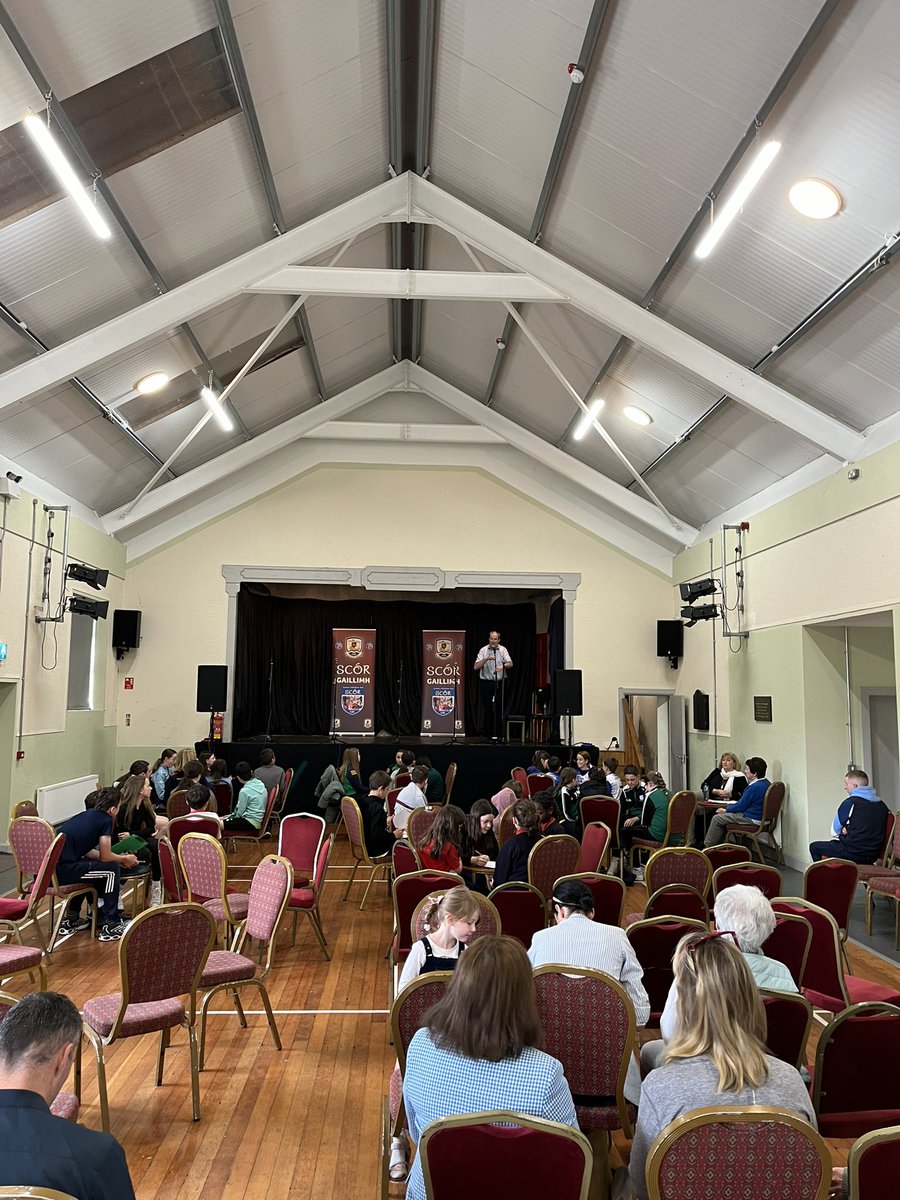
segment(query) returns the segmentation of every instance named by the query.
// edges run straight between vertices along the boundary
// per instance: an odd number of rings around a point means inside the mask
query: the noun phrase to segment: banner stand
[[[331,736],[335,740],[349,735],[354,738],[371,737],[375,735],[375,665],[376,633],[375,629],[332,629],[332,645],[333,651]]]
[[[465,632],[450,630],[423,630],[421,705],[421,725],[420,734],[421,738],[440,737],[464,737]]]

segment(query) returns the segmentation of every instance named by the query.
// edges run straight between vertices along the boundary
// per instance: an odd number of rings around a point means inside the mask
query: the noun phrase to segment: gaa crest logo
[[[347,657],[354,658],[361,656],[363,648],[363,639],[359,637],[348,637],[346,640],[346,653]]]
[[[446,659],[451,656],[453,648],[451,639],[447,638],[437,638],[435,644],[435,651],[437,658]]]
[[[365,699],[364,689],[357,687],[350,687],[341,689],[341,708],[349,717],[359,713],[364,709]]]

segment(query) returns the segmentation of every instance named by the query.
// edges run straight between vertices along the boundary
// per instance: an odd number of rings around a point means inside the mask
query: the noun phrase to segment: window
[[[93,706],[93,686],[95,643],[97,622],[92,618],[83,614],[69,613],[65,619],[70,622],[70,644],[67,710],[91,710]]]

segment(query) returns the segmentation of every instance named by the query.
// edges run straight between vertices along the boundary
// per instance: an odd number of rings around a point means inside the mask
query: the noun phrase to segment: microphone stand
[[[399,676],[397,682],[396,717],[397,719],[396,731],[394,740],[396,745],[400,741],[401,727],[401,714],[402,694],[404,671],[404,662],[401,655],[399,666]]]
[[[339,742],[339,737],[335,722],[336,697],[337,689],[337,678],[336,665],[332,663],[332,671],[333,679],[332,686],[331,713],[329,717],[329,736],[331,741],[335,743]]]
[[[266,726],[265,739],[267,743],[270,741],[273,710],[273,682],[274,658],[270,657],[268,680],[267,709],[267,722]]]

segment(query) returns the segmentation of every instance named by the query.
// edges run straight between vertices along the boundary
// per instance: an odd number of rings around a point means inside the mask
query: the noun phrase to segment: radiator
[[[51,784],[36,789],[36,800],[39,816],[55,826],[84,809],[84,797],[98,788],[98,776],[94,774],[67,781]]]

